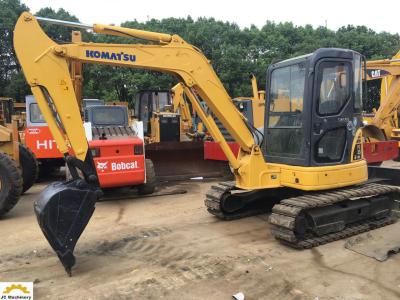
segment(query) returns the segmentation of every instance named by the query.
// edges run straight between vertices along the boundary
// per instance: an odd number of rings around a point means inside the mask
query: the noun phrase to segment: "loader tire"
[[[22,192],[23,185],[23,181],[21,172],[14,160],[11,159],[8,155],[4,153],[0,153],[0,217],[8,212],[15,206],[19,199]]]
[[[152,194],[155,190],[156,183],[156,179],[154,167],[153,163],[150,159],[146,159],[145,161],[146,175],[146,183],[142,184],[138,186],[138,192],[141,196],[142,195]]]
[[[29,188],[33,186],[37,179],[39,174],[39,169],[38,162],[34,153],[28,148],[24,145],[20,144],[19,149],[20,160],[20,164],[22,172],[23,186],[22,193],[26,192]]]

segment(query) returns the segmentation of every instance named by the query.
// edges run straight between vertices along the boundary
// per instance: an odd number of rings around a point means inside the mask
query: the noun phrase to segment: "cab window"
[[[349,82],[350,68],[349,64],[341,62],[322,62],[319,68],[319,89],[318,112],[321,115],[331,115],[339,113],[342,108],[347,101],[350,95],[350,86]]]
[[[45,123],[45,120],[43,116],[37,103],[31,103],[29,107],[30,115],[30,122],[33,123]]]
[[[305,65],[302,63],[276,69],[272,72],[270,87],[268,125],[268,133],[270,137],[267,140],[267,153],[275,156],[296,157],[301,153],[302,145],[304,140],[303,123],[303,102],[305,83],[305,78],[306,70]]]

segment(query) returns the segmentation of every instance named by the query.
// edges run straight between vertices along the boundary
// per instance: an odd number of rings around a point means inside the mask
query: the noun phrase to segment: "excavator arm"
[[[382,79],[381,88],[381,98],[380,105],[374,115],[370,124],[368,125],[374,126],[384,131],[387,139],[391,139],[391,132],[395,124],[392,123],[393,115],[397,121],[397,111],[400,105],[400,51],[391,59],[368,61],[366,64],[366,79],[371,80]]]
[[[188,123],[189,128],[193,127],[192,117],[189,106],[187,105],[185,100],[184,97],[184,86],[182,83],[178,83],[173,87],[171,89],[173,101],[173,111],[177,111],[179,109],[181,113],[183,120]]]

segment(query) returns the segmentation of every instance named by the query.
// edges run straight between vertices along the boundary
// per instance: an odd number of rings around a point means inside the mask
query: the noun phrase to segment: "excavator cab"
[[[354,152],[353,145],[357,129],[362,126],[361,114],[362,110],[362,58],[360,54],[350,50],[326,48],[322,48],[311,54],[277,63],[270,66],[267,72],[267,99],[265,123],[266,142],[264,152],[265,160],[269,162],[290,165],[314,167],[345,164],[361,159],[361,141],[356,141]]]

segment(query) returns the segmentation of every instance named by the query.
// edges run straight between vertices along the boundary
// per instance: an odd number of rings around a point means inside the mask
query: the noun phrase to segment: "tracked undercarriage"
[[[398,187],[374,183],[363,184],[352,187],[319,192],[304,192],[289,198],[287,195],[299,193],[299,191],[287,191],[286,195],[281,195],[283,200],[279,201],[279,197],[275,196],[269,202],[268,190],[249,192],[235,193],[234,182],[224,182],[213,186],[206,197],[205,203],[209,212],[221,219],[231,220],[272,211],[269,218],[272,234],[280,241],[294,248],[310,248],[344,238],[390,224],[396,220],[392,215],[392,210],[396,197],[399,198],[400,191]]]

